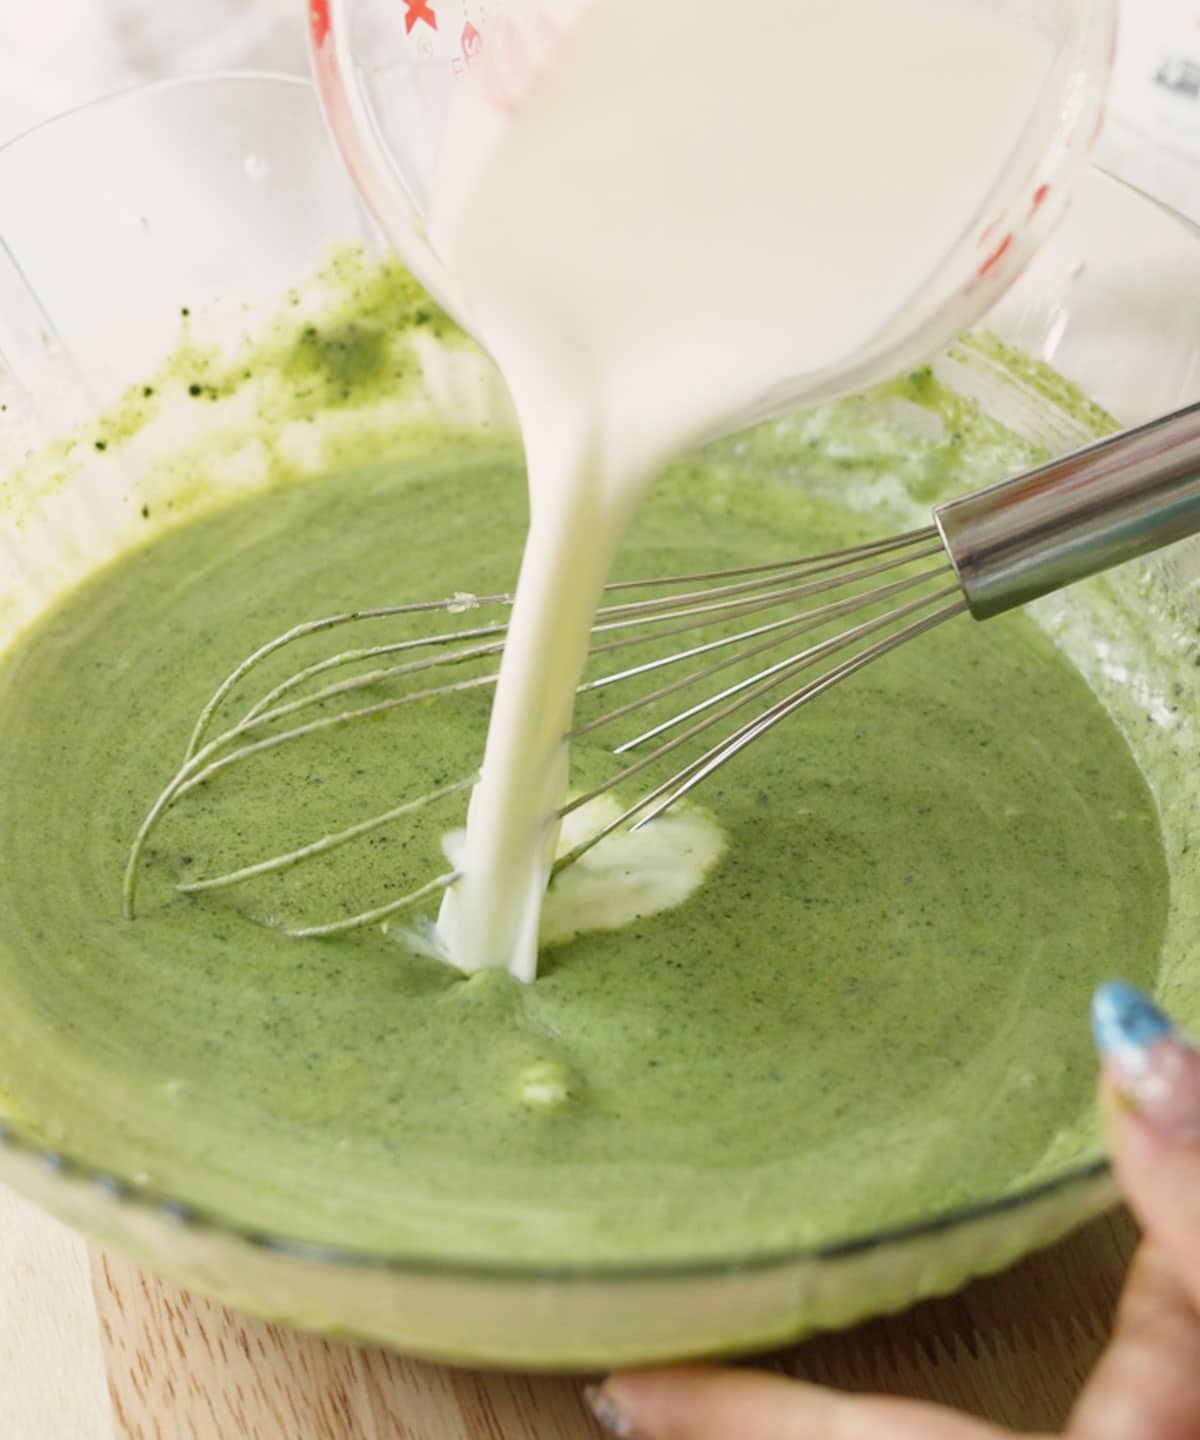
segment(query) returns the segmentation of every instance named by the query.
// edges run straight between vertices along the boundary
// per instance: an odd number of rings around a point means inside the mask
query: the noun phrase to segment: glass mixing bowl
[[[136,539],[143,496],[117,472],[76,465],[13,468],[24,455],[87,417],[152,368],[177,340],[182,307],[197,325],[210,313],[252,317],[311,274],[332,242],[376,243],[327,139],[312,90],[303,82],[252,74],[188,79],[130,93],[55,120],[0,150],[0,459],[0,649],[73,583]],[[0,1176],[72,1225],[187,1286],[275,1320],[457,1362],[577,1368],[768,1346],[948,1290],[1058,1237],[1113,1202],[1114,1186],[1097,1140],[1034,1188],[1013,1188],[982,1203],[807,1250],[654,1268],[497,1266],[314,1247],[283,1236],[253,1233],[194,1209],[186,1196],[148,1196],[131,1177],[102,1173],[30,1142],[0,1096]],[[1090,172],[1065,223],[992,318],[999,335],[1062,370],[1120,419],[1133,422],[1200,395],[1200,328],[1185,298],[1200,293],[1200,234],[1113,179]],[[1171,755],[1194,755],[1200,705],[1198,551],[1193,545],[1102,580],[1138,598],[1150,638],[1143,654],[1115,656],[1096,646],[1064,596],[1037,611],[1106,702],[1152,781]],[[1200,960],[1187,940],[1200,931],[1200,847],[1189,843],[1200,801],[1200,772],[1175,763],[1171,785],[1156,785],[1174,894],[1158,989],[1185,1022],[1200,1022]],[[1082,438],[1076,425],[994,347],[964,344],[935,362],[939,372],[1018,432],[1060,449]],[[197,505],[246,480],[226,466]],[[457,402],[443,375],[430,400],[453,410]]]

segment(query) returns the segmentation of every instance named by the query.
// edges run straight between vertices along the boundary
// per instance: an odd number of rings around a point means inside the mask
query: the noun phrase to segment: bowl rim
[[[640,1283],[656,1280],[693,1281],[835,1263],[929,1239],[1052,1201],[1074,1188],[1092,1187],[1113,1174],[1107,1155],[1095,1155],[1047,1178],[981,1201],[967,1202],[926,1216],[812,1245],[795,1245],[709,1257],[607,1262],[490,1261],[467,1256],[435,1255],[387,1249],[366,1249],[304,1239],[246,1225],[216,1211],[170,1196],[152,1194],[128,1179],[22,1136],[0,1117],[0,1152],[36,1161],[55,1176],[94,1188],[98,1197],[190,1230],[214,1233],[261,1252],[334,1267],[456,1279],[522,1283]]]
[[[727,1255],[629,1262],[490,1261],[466,1256],[436,1255],[317,1242],[248,1226],[229,1216],[170,1195],[153,1193],[129,1179],[22,1135],[11,1120],[0,1114],[0,1156],[31,1161],[60,1179],[92,1188],[98,1198],[190,1230],[211,1232],[260,1252],[320,1265],[460,1280],[519,1283],[641,1283],[657,1280],[693,1281],[833,1263],[929,1239],[1049,1202],[1075,1188],[1089,1187],[1112,1177],[1112,1165],[1103,1152],[1094,1153],[1051,1176],[990,1197],[953,1206],[933,1214],[808,1245],[788,1245]],[[317,88],[310,78],[267,68],[223,68],[132,84],[46,117],[0,143],[0,157],[48,130],[104,108],[133,102],[154,93],[231,82],[304,88],[320,112]],[[1130,184],[1139,199],[1153,203],[1152,198]]]
[[[316,97],[313,83],[305,76],[265,67],[221,67],[130,84],[51,114],[16,132],[0,142],[0,157],[45,131],[88,114],[157,93],[232,81],[277,84],[308,90]]]

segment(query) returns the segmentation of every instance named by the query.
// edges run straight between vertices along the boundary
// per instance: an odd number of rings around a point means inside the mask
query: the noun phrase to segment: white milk
[[[953,6],[892,0],[590,0],[519,89],[501,78],[457,98],[430,205],[430,234],[475,332],[497,360],[513,394],[528,453],[532,516],[480,779],[470,805],[461,879],[446,893],[437,927],[450,960],[466,970],[500,966],[527,980],[535,974],[539,920],[567,778],[566,734],[598,596],[624,531],[656,472],[671,458],[732,423],[775,385],[823,368],[860,348],[899,310],[973,221],[1027,118],[1051,57],[1038,36],[1001,24],[985,0]]]

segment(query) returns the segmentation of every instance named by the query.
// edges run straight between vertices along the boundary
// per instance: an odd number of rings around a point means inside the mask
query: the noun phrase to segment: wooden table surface
[[[378,1349],[349,1347],[260,1323],[178,1290],[112,1254],[91,1248],[17,1199],[0,1193],[0,1440],[594,1440],[599,1433],[584,1410],[577,1378],[482,1374],[433,1366]],[[872,1321],[844,1334],[817,1338],[765,1362],[787,1373],[857,1391],[881,1391],[936,1399],[1022,1430],[1058,1428],[1104,1342],[1136,1232],[1127,1216],[1119,1211],[997,1277],[975,1283],[954,1297],[924,1303],[901,1316]]]

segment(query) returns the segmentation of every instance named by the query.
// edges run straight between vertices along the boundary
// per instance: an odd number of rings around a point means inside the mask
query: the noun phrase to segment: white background
[[[0,5],[0,143],[52,114],[123,87],[173,74],[219,68],[260,67],[301,74],[306,70],[304,0],[31,0],[4,0]],[[1200,221],[1200,96],[1167,88],[1155,76],[1191,64],[1200,73],[1200,0],[1123,0],[1121,45],[1101,158]]]

